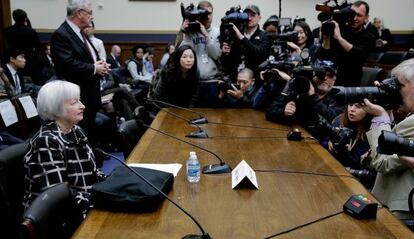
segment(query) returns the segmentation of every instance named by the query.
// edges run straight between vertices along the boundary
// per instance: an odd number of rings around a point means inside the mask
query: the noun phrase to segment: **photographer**
[[[414,184],[414,158],[402,155],[385,155],[377,153],[378,138],[382,130],[391,130],[391,121],[390,117],[382,106],[371,103],[369,100],[365,99],[365,103],[364,110],[374,116],[371,125],[371,130],[367,132],[367,137],[371,150],[371,156],[372,160],[370,166],[378,172],[377,177],[372,192],[377,198],[393,212],[393,214],[406,223],[414,217],[409,213],[408,202],[408,194]],[[391,75],[395,76],[399,83],[399,94],[402,100],[402,103],[399,109],[407,113],[407,117],[393,127],[392,131],[406,138],[414,139],[414,58],[403,62],[398,65],[392,70]]]
[[[298,33],[297,38],[295,42],[287,42],[288,45],[291,51],[290,55],[294,62],[295,61],[302,61],[300,54],[305,48],[307,48],[309,53],[309,57],[311,61],[315,61],[315,54],[317,50],[317,46],[314,45],[314,40],[312,34],[312,32],[308,24],[304,21],[297,21],[294,25],[294,31]]]
[[[232,23],[235,41],[231,44],[227,42],[223,42],[221,60],[225,73],[230,76],[232,80],[236,79],[238,71],[246,67],[250,68],[254,73],[255,78],[259,79],[260,75],[259,74],[258,65],[264,61],[265,61],[268,55],[268,50],[266,38],[266,33],[260,29],[259,22],[261,19],[259,7],[255,5],[248,5],[243,12],[248,13],[248,21],[244,24],[245,28],[243,33]]]
[[[321,27],[322,31],[322,40],[321,49],[319,57],[337,62],[338,68],[337,80],[336,85],[345,86],[359,86],[362,73],[362,67],[369,54],[373,51],[375,44],[374,37],[364,29],[364,25],[369,13],[369,5],[364,1],[357,1],[352,4],[351,9],[356,13],[354,17],[348,20],[348,25],[343,24],[339,25],[337,21],[333,20],[323,23]],[[332,36],[325,32],[327,24],[334,24]]]
[[[365,134],[369,127],[372,117],[364,111],[361,104],[357,103],[349,103],[345,108],[345,112],[336,117],[333,122],[332,126],[343,128],[345,127],[354,131],[354,135],[350,140],[345,146],[345,148],[335,148],[333,143],[331,139],[328,141],[322,142],[322,145],[327,148],[336,158],[340,163],[346,167],[349,167],[353,169],[363,169],[364,167],[361,163],[361,156],[366,153],[369,149],[369,145]]]
[[[228,108],[248,108],[252,107],[253,102],[258,91],[257,83],[256,85],[254,75],[252,70],[248,68],[244,68],[238,73],[237,80],[237,85],[241,88],[237,88],[234,84],[230,84],[231,89],[227,89],[219,86],[220,90],[218,97],[224,106]]]
[[[338,104],[330,95],[333,86],[336,78],[336,69],[332,62],[328,61],[321,61],[319,66],[325,70],[324,75],[318,75],[313,79],[309,79],[306,77],[298,76],[288,82],[287,89],[270,104],[266,111],[266,119],[272,121],[285,124],[299,123],[308,130],[314,136],[320,138],[317,131],[312,129],[316,124],[318,120],[318,114],[330,121],[343,111],[343,106]],[[297,88],[301,88],[302,93]],[[305,89],[304,87],[309,87]]]
[[[217,74],[219,66],[218,65],[218,61],[221,54],[220,44],[218,39],[220,32],[218,28],[210,24],[212,23],[213,7],[209,1],[200,1],[197,7],[200,17],[198,21],[199,25],[199,31],[195,31],[189,30],[189,19],[184,19],[183,23],[182,23],[179,35],[176,37],[178,42],[181,34],[183,39],[179,46],[184,45],[188,45],[192,47],[196,54],[198,65],[198,69],[200,76],[200,95],[199,104],[206,106],[210,106],[211,102],[215,97],[217,92],[213,85],[208,83],[202,83],[208,80]]]

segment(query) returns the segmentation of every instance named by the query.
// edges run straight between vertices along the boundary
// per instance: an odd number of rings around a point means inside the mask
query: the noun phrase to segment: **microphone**
[[[170,106],[174,108],[176,108],[193,113],[198,115],[199,117],[200,118],[190,120],[188,121],[192,124],[204,124],[208,123],[208,122],[207,118],[200,113],[190,109],[172,104],[168,103],[163,101],[146,98],[145,100],[149,102],[156,103],[160,103],[164,105]]]
[[[192,132],[186,135],[186,137],[193,138],[208,138],[208,134],[197,124],[191,122],[191,120],[189,120],[179,115],[167,110],[163,110],[167,113],[174,116],[175,117],[181,119],[194,126],[198,128],[198,131],[196,132]],[[159,109],[162,110],[162,109],[157,103],[153,102],[152,103],[153,105]]]
[[[123,165],[135,175],[146,183],[155,190],[159,192],[160,194],[174,205],[188,216],[197,226],[200,230],[202,234],[203,235],[196,235],[190,234],[183,237],[183,239],[188,239],[192,238],[197,239],[211,239],[211,238],[208,233],[206,233],[198,221],[188,212],[169,197],[163,191],[159,189],[144,177],[124,162],[124,161],[117,157],[106,152],[99,148],[94,148],[94,153],[101,156],[103,155],[109,157],[113,158]]]
[[[231,167],[224,162],[217,154],[209,150],[197,145],[179,138],[160,130],[152,127],[144,122],[139,118],[135,118],[135,119],[138,125],[141,125],[147,128],[155,131],[169,137],[197,148],[209,153],[215,156],[220,162],[219,164],[214,164],[203,167],[202,172],[205,174],[216,174],[227,173],[231,172]],[[138,107],[136,110],[141,117],[146,118],[145,114],[149,114],[148,113],[144,107]]]

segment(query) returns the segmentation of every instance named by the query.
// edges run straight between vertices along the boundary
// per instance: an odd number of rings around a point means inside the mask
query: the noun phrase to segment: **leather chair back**
[[[0,152],[0,238],[18,238],[18,226],[23,212],[22,199],[24,195],[24,177],[25,173],[24,166],[24,156],[28,150],[28,143],[23,143],[10,146]]]

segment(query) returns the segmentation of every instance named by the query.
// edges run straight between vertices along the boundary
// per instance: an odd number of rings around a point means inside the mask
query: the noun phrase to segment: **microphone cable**
[[[322,173],[307,171],[298,170],[280,169],[252,169],[256,172],[261,173],[267,173],[265,172],[272,173],[279,173],[296,174],[313,175],[318,176],[329,177],[348,178],[349,178],[359,181],[358,179],[351,175],[341,174],[326,173]]]
[[[326,216],[313,220],[309,222],[305,223],[299,225],[285,230],[277,233],[270,236],[265,237],[264,239],[268,239],[282,235],[296,230],[310,225],[324,220],[338,215],[344,213],[343,210],[342,210],[330,214]]]

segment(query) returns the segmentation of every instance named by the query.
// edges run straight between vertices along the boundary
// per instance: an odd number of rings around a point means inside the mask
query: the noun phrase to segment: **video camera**
[[[188,19],[189,23],[188,27],[183,31],[186,32],[199,32],[200,30],[200,25],[199,21],[204,18],[208,17],[209,12],[207,11],[208,10],[195,8],[193,4],[192,3],[187,7],[183,7],[185,6],[182,2],[180,6],[181,8],[181,14],[184,20]]]
[[[247,13],[242,12],[240,5],[236,7],[232,7],[226,12],[224,17],[221,19],[220,32],[219,40],[221,44],[225,42],[231,45],[233,43],[234,39],[234,33],[233,26],[229,23],[232,23],[238,28],[240,32],[244,32],[244,23],[248,21],[249,17]]]
[[[402,100],[401,96],[399,92],[400,86],[397,78],[392,77],[382,81],[379,86],[365,87],[333,87],[334,97],[337,101],[345,104],[350,103],[363,103],[363,99],[366,98],[371,102],[382,106],[386,109],[394,109],[402,104]]]
[[[353,5],[346,2],[348,1],[344,1],[339,5],[337,0],[329,0],[321,4],[317,4],[314,9],[321,12],[318,15],[318,20],[322,22],[321,31],[322,35],[328,36],[332,36],[334,32],[335,25],[332,20],[336,21],[340,27],[345,26],[349,20],[355,17],[356,13],[351,7]],[[332,5],[332,1],[334,4]]]
[[[329,137],[331,142],[332,142],[333,146],[337,151],[341,151],[345,149],[346,145],[350,142],[350,140],[354,135],[354,130],[345,127],[341,128],[342,127],[336,127],[329,123],[325,118],[320,115],[318,115],[318,122],[316,126],[316,128],[320,129],[321,131],[326,133]]]
[[[280,78],[278,72],[273,69],[277,69],[281,71],[289,73],[290,72],[294,69],[295,65],[294,63],[288,61],[276,60],[274,56],[270,55],[269,58],[258,66],[259,70],[260,71],[264,71],[263,74],[264,81],[267,81],[271,79],[276,79]]]
[[[315,77],[319,79],[324,79],[326,72],[327,72],[323,66],[317,65],[316,64],[312,66],[299,66],[295,67],[292,71],[293,77],[288,83],[282,93],[286,97],[290,100],[296,101],[301,100],[304,96],[308,95],[311,83],[316,89],[315,80],[314,82]]]
[[[383,130],[380,135],[378,139],[378,153],[383,154],[391,155],[394,154],[413,157],[414,155],[414,140],[405,138],[402,136],[398,135],[394,132],[388,131]]]

